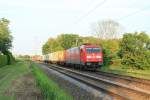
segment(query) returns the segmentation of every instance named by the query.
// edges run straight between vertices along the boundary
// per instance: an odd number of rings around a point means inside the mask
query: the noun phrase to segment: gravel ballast
[[[50,78],[51,79],[55,81],[60,87],[68,93],[73,96],[74,100],[113,100],[113,98],[101,91],[98,91],[94,89],[91,87],[87,86],[87,85],[75,80],[71,78],[56,71],[49,68],[47,67],[51,65],[46,65],[40,64],[40,66]]]

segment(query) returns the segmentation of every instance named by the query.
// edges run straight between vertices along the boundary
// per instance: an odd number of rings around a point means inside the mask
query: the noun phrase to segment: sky
[[[127,32],[144,31],[150,34],[150,0],[95,0],[0,0],[0,18],[6,18],[11,21],[9,27],[12,33],[14,39],[13,40],[13,45],[12,52],[15,54],[41,54],[41,48],[44,43],[51,37],[55,37],[58,35],[62,33],[73,33],[78,34],[81,36],[90,36],[92,35],[91,28],[91,24],[102,20],[112,19],[118,22],[123,28],[123,32]]]

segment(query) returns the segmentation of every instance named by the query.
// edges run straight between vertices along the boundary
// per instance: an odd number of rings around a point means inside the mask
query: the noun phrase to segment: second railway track
[[[111,73],[100,71],[98,72],[96,72],[96,74],[103,75],[108,77],[112,77],[125,80],[137,82],[143,84],[150,85],[150,80],[139,78],[134,77],[130,76],[119,75],[117,74]]]
[[[148,85],[146,89],[141,88],[145,86],[143,85],[145,84],[137,83],[141,85],[138,88],[137,84],[135,87],[134,84],[136,83],[129,84],[125,84],[123,78],[121,79],[123,80],[116,80],[115,77],[109,77],[109,78],[105,76],[101,75],[96,76],[96,74],[93,74],[86,72],[79,71],[65,68],[55,65],[49,65],[49,69],[50,68],[64,74],[68,76],[84,83],[98,90],[101,90],[109,94],[116,99],[120,99],[125,100],[123,99],[132,100],[150,100],[150,91],[147,90],[149,90]],[[128,80],[128,81],[132,81],[133,80]],[[127,82],[127,80],[125,81]]]

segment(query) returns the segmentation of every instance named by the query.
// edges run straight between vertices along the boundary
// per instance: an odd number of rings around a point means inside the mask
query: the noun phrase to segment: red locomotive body
[[[67,50],[66,55],[66,64],[70,64],[74,65],[78,67],[79,66],[80,68],[95,69],[99,67],[103,64],[103,58],[102,49],[95,45],[83,45],[79,47],[75,47]]]
[[[78,47],[74,47],[63,51],[59,51],[48,54],[43,56],[43,60],[46,62],[56,63],[64,65],[71,65],[75,67],[86,69],[94,69],[94,70],[101,66],[103,63],[103,57],[102,48],[99,47],[95,45],[91,45],[90,44],[86,45],[82,45]]]

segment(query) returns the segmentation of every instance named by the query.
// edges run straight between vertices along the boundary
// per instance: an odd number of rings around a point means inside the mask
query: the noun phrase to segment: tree
[[[56,37],[58,38],[51,38],[43,45],[42,49],[42,53],[45,54],[46,54],[57,51],[71,48],[72,47],[78,46],[82,44],[82,39],[78,36],[80,35],[74,34],[62,34],[58,36]]]
[[[10,35],[9,26],[8,28],[9,22],[10,21],[4,18],[3,17],[0,21],[0,51],[3,52],[3,53],[8,51],[12,46],[12,36]]]
[[[88,43],[92,44],[101,45],[101,40],[98,38],[96,38],[91,36],[89,37],[81,37],[82,41],[83,44]]]
[[[121,30],[121,25],[117,22],[113,20],[102,20],[104,21],[100,21],[96,23],[92,24],[91,28],[92,26],[92,30],[96,36],[102,39],[112,39],[116,38],[119,34]]]
[[[46,54],[57,51],[62,50],[63,50],[63,49],[59,43],[57,39],[51,38],[49,38],[47,42],[43,45],[42,49],[42,53],[45,54]]]
[[[69,49],[69,48],[77,46],[81,44],[82,42],[82,41],[79,36],[80,35],[74,34],[62,34],[58,36],[57,39],[61,46],[62,47],[65,49]]]
[[[0,50],[3,54],[7,56],[8,62],[8,64],[11,64],[15,62],[15,60],[12,55],[12,54],[9,50],[12,46],[12,38],[11,33],[8,26],[9,24],[9,20],[8,20],[4,18],[3,17],[0,21]]]
[[[130,33],[128,33],[124,34],[122,41],[120,43],[120,55],[122,59],[122,64],[130,66],[134,68],[143,69],[149,69],[150,67],[150,52],[149,48],[147,48],[150,42],[150,38],[149,37],[145,32],[141,32],[139,33],[135,32],[134,34]]]

